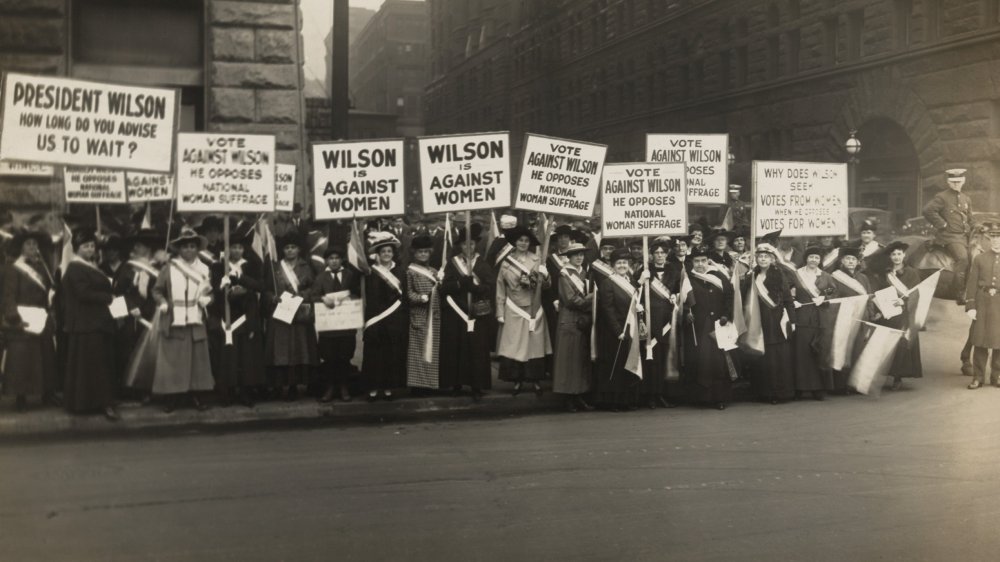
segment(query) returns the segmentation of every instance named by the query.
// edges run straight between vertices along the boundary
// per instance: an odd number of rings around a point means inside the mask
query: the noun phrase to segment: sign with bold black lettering
[[[65,194],[66,203],[89,203],[94,204],[127,203],[124,172],[112,170],[67,167],[64,174]]]
[[[687,164],[687,199],[689,204],[723,204],[727,203],[728,177],[728,134],[648,134],[646,144],[647,162],[683,162]]]
[[[178,96],[176,90],[108,84],[55,77],[46,77],[7,73],[3,80],[2,126],[0,130],[0,159],[18,161],[168,173],[172,171],[174,146],[178,112]]]
[[[845,236],[849,234],[848,177],[846,164],[802,162],[753,161],[753,216],[755,230],[758,235],[781,230],[783,237],[798,236]]]
[[[602,232],[605,237],[625,237],[687,234],[688,218],[685,184],[685,163],[623,163],[605,165],[601,184]]]
[[[275,191],[274,195],[275,207],[275,211],[284,212],[292,212],[294,209],[294,201],[296,166],[292,164],[277,164],[275,168]]]
[[[527,134],[516,199],[514,206],[519,209],[578,217],[592,217],[608,146],[531,134]]]
[[[178,137],[177,170],[177,210],[181,212],[244,212],[248,213],[269,212],[274,211],[275,139],[274,135],[248,135],[181,133]]]
[[[401,215],[405,213],[404,171],[405,147],[402,139],[354,141],[316,143],[312,145],[314,177],[313,190],[316,220],[326,220]]]
[[[510,147],[509,132],[425,137],[418,139],[423,205],[423,212],[428,214],[509,207],[511,187],[510,172]]]
[[[157,201],[171,201],[174,196],[174,176],[169,174],[151,174],[136,172],[127,172],[126,179],[127,198],[129,203],[137,203]]]

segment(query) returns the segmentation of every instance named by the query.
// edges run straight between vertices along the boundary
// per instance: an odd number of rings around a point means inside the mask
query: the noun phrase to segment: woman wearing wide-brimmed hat
[[[559,253],[568,260],[558,278],[560,308],[558,313],[553,370],[553,392],[566,395],[566,406],[569,411],[592,408],[582,397],[591,390],[592,368],[590,346],[592,319],[592,309],[594,296],[592,284],[583,268],[587,246],[573,241]]]
[[[305,243],[296,231],[291,231],[277,240],[277,250],[282,256],[281,260],[272,264],[273,282],[264,284],[264,302],[272,312],[284,293],[302,297],[306,299],[299,307],[290,324],[272,318],[268,323],[266,336],[265,353],[266,363],[273,371],[275,385],[281,388],[282,396],[285,400],[292,401],[298,397],[298,385],[308,384],[313,368],[319,364],[319,353],[310,299],[315,278],[311,264],[300,256]]]
[[[206,244],[205,239],[188,226],[184,226],[176,238],[169,243],[176,254],[161,271],[154,287],[154,296],[160,314],[155,366],[152,390],[153,394],[165,397],[164,408],[168,413],[174,410],[183,395],[190,395],[193,405],[200,410],[206,409],[197,393],[211,391],[214,387],[207,336],[207,308],[212,300],[209,268],[197,257]]]
[[[41,396],[43,402],[53,402],[58,383],[54,338],[55,327],[50,298],[53,287],[53,280],[41,256],[41,248],[51,242],[46,233],[25,231],[16,234],[6,247],[9,257],[16,260],[7,268],[3,285],[3,327],[6,343],[4,367],[4,392],[15,396],[16,407],[20,412],[26,408],[26,396]],[[30,330],[20,312],[29,313],[24,307],[32,307],[32,312],[46,313],[44,326],[40,333],[36,330]]]
[[[114,337],[116,325],[109,308],[114,298],[111,281],[95,262],[97,247],[96,233],[91,229],[82,228],[73,233],[71,242],[75,255],[67,266],[62,279],[63,305],[65,313],[63,329],[66,333],[66,365],[64,387],[65,407],[72,413],[86,413],[101,410],[107,418],[113,421],[119,418],[114,406],[115,392],[116,354],[114,348]]]
[[[376,401],[380,394],[387,400],[393,400],[393,391],[406,385],[406,369],[408,344],[409,314],[406,302],[407,289],[405,269],[396,259],[400,243],[390,232],[374,231],[368,235],[368,254],[376,255],[376,260],[365,277],[365,316],[363,360],[362,371],[369,388],[368,401]]]

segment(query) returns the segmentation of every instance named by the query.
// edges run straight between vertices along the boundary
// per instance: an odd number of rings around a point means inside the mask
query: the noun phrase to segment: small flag
[[[838,303],[837,315],[834,324],[832,339],[831,356],[830,362],[832,370],[842,370],[851,364],[855,343],[861,320],[866,308],[869,297],[868,295],[859,295],[855,296],[837,299]]]
[[[913,328],[917,331],[921,330],[925,326],[930,308],[936,288],[940,278],[941,269],[929,276],[914,288],[910,290],[910,295],[917,294],[917,300],[916,309],[913,324]]]
[[[862,394],[878,397],[885,382],[886,376],[890,367],[898,345],[903,335],[903,331],[867,322],[860,322],[873,330],[850,375],[848,384]]]
[[[720,228],[726,231],[732,231],[734,226],[733,222],[732,213],[732,209],[730,206],[727,210],[723,220],[720,226]]]
[[[60,276],[64,276],[70,262],[73,258],[75,254],[72,244],[72,238],[73,234],[68,225],[64,224],[63,232],[62,249],[60,263]]]
[[[630,340],[629,350],[625,360],[624,369],[643,379],[642,364],[642,358],[640,350],[640,341],[637,317],[638,292],[633,294],[625,326],[624,331],[628,333]]]
[[[734,291],[734,298],[733,311],[731,317],[738,334],[742,334],[747,332],[747,327],[741,293],[739,272],[738,268],[734,265],[730,282]]]
[[[347,250],[349,263],[362,273],[367,273],[369,269],[364,247],[365,242],[358,225],[357,219],[353,219],[351,225],[350,238]]]
[[[755,355],[763,355],[765,348],[761,319],[761,313],[757,285],[756,283],[751,283],[751,288],[748,300],[745,304],[745,308],[744,312],[745,316],[746,331],[739,341],[740,347],[747,353]]]
[[[142,229],[152,229],[151,204],[147,202],[145,210],[142,221],[140,227]]]

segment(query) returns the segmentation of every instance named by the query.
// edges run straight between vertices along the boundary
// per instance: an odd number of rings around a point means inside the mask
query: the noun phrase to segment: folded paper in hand
[[[715,321],[715,333],[718,346],[719,349],[727,351],[737,348],[737,342],[739,335],[735,325],[731,321],[725,325],[721,325],[719,321]]]
[[[37,335],[43,332],[46,324],[48,313],[44,308],[39,307],[21,306],[17,306],[17,311],[22,321],[26,324],[25,331],[28,333]]]
[[[114,319],[121,319],[129,316],[128,308],[124,296],[116,296],[109,306],[110,313]]]
[[[894,287],[890,286],[875,292],[873,296],[873,301],[884,319],[891,319],[903,313],[902,307],[897,304],[898,299],[897,292]]]
[[[272,319],[288,324],[292,324],[296,313],[304,300],[302,296],[296,296],[286,291],[282,294],[278,303],[272,315]]]

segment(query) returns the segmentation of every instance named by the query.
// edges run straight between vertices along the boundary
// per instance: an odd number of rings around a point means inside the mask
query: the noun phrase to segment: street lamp
[[[848,155],[848,168],[849,206],[856,206],[857,202],[857,173],[858,155],[862,149],[862,144],[856,135],[858,130],[852,129],[849,133],[849,138],[845,141],[844,148]]]

